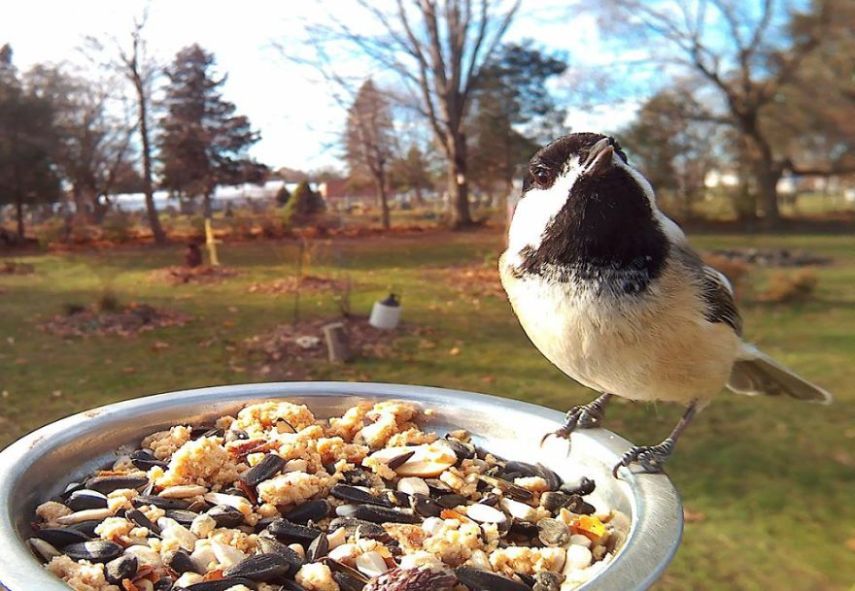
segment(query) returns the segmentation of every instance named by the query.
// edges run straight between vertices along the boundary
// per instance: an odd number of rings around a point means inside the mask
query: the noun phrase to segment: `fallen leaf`
[[[703,522],[707,516],[702,512],[696,512],[686,507],[684,507],[683,511],[685,523],[690,523]]]
[[[51,395],[56,398],[58,398],[62,396],[62,391],[60,390],[54,390]]]
[[[151,346],[151,351],[158,352],[167,349],[170,347],[169,343],[162,341],[155,341]]]
[[[493,384],[496,380],[495,376],[490,375],[486,375],[481,377],[481,381],[487,384]]]
[[[847,467],[851,467],[855,466],[855,457],[843,450],[838,450],[831,456],[835,461],[841,465]]]
[[[124,367],[122,370],[123,372],[127,374],[132,374],[137,372],[136,368],[132,367]]]
[[[454,347],[448,351],[451,356],[456,356],[460,354],[460,348],[456,347]]]
[[[851,538],[846,541],[846,547],[854,552],[855,552],[855,538]]]

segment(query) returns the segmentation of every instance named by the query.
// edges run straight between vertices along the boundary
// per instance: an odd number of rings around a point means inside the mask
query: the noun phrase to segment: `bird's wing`
[[[824,389],[802,378],[755,347],[744,342],[738,359],[735,361],[727,387],[735,393],[751,395],[764,395],[775,396],[786,395],[799,400],[829,404],[832,400],[832,395]]]
[[[675,249],[677,258],[686,265],[695,277],[698,284],[700,298],[704,306],[704,316],[707,321],[714,323],[724,323],[730,326],[738,335],[742,335],[742,320],[735,303],[732,287],[730,283],[722,273],[704,263],[700,256],[686,245],[672,245]]]
[[[706,307],[705,312],[705,318],[710,322],[722,322],[731,326],[738,335],[742,335],[742,320],[734,300],[732,289],[729,282],[724,275],[712,267],[704,266],[701,281],[701,297]]]

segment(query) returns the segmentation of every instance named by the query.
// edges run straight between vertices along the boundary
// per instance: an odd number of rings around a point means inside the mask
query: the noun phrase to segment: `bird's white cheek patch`
[[[648,180],[637,170],[633,167],[625,163],[619,158],[614,158],[616,165],[625,170],[633,177],[644,192],[649,202],[651,208],[656,218],[669,240],[674,243],[682,243],[686,242],[686,236],[677,224],[672,220],[663,214],[657,205],[653,189]]]
[[[536,250],[540,245],[545,231],[564,206],[570,194],[570,190],[578,177],[578,171],[571,167],[569,171],[558,178],[549,189],[530,189],[517,204],[509,230],[509,251],[518,255],[524,248],[529,247]]]

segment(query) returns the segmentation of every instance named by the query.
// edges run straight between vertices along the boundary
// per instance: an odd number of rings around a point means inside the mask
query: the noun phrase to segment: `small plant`
[[[809,269],[804,269],[794,272],[776,272],[770,276],[768,287],[760,296],[761,301],[772,303],[794,303],[807,301],[812,298],[818,284],[819,279],[814,271]]]
[[[99,312],[117,312],[121,307],[120,302],[118,297],[112,290],[106,289],[98,297],[96,303],[96,307]]]
[[[85,306],[79,303],[73,302],[66,302],[62,304],[62,311],[65,316],[73,316],[82,313],[86,310]]]
[[[352,315],[351,296],[352,288],[352,281],[349,274],[345,274],[342,282],[334,284],[333,301],[337,304],[340,313],[343,318],[350,318]]]

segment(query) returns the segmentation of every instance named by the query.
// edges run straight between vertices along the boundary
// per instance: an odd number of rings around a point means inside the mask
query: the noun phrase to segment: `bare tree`
[[[153,195],[153,173],[151,140],[149,126],[151,111],[153,88],[163,68],[148,54],[146,42],[143,33],[147,19],[147,10],[140,18],[135,18],[130,33],[130,44],[127,45],[116,37],[110,36],[111,48],[107,49],[100,39],[95,37],[87,37],[83,51],[93,65],[104,71],[117,74],[129,82],[133,90],[135,116],[131,132],[131,137],[135,131],[139,133],[142,159],[142,188],[145,198],[147,217],[155,242],[161,244],[166,242],[167,238],[160,222]]]
[[[816,2],[818,9],[810,15],[812,26],[803,28],[798,35],[790,35],[783,23],[795,10],[781,2],[767,0],[757,3],[738,0],[672,0],[662,3],[653,3],[642,0],[607,0],[609,25],[604,27],[613,33],[645,36],[653,48],[652,58],[669,66],[675,64],[693,72],[715,91],[715,105],[698,114],[701,118],[733,127],[738,133],[745,153],[740,156],[748,160],[767,223],[774,224],[779,220],[777,183],[787,168],[798,174],[798,168],[770,142],[770,130],[762,125],[764,111],[773,104],[780,90],[794,79],[806,60],[822,42],[825,29],[832,16],[825,1]],[[623,23],[623,29],[614,23]]]
[[[131,49],[127,50],[120,47],[119,56],[124,75],[134,87],[138,113],[137,127],[140,136],[143,165],[143,186],[148,220],[155,242],[161,244],[166,242],[166,236],[159,219],[153,195],[152,166],[152,154],[148,123],[152,86],[160,68],[146,55],[146,45],[143,34],[146,19],[144,15],[140,20],[135,19],[131,37]]]
[[[359,0],[359,4],[372,16],[382,33],[378,35],[365,33],[339,21],[335,26],[316,29],[315,42],[327,40],[345,41],[371,60],[381,70],[395,74],[404,86],[412,104],[427,120],[447,163],[448,189],[451,202],[452,226],[461,227],[472,225],[469,196],[467,141],[464,126],[474,90],[480,81],[483,66],[495,52],[519,7],[519,0],[508,3],[501,0],[396,0],[395,9],[390,12],[368,0]]]
[[[125,104],[114,95],[113,88],[115,81],[108,79],[90,79],[69,73],[57,67],[36,65],[25,76],[27,84],[53,106],[57,138],[53,148],[54,158],[63,176],[71,186],[71,191],[77,219],[100,222],[109,206],[107,196],[127,164],[133,152],[130,140],[134,127],[125,115]]]
[[[370,78],[360,88],[353,104],[348,111],[345,138],[346,157],[351,171],[351,176],[367,175],[371,178],[381,207],[383,229],[390,229],[390,212],[388,200],[388,170],[396,151],[395,131],[390,107],[386,99],[378,90]]]

